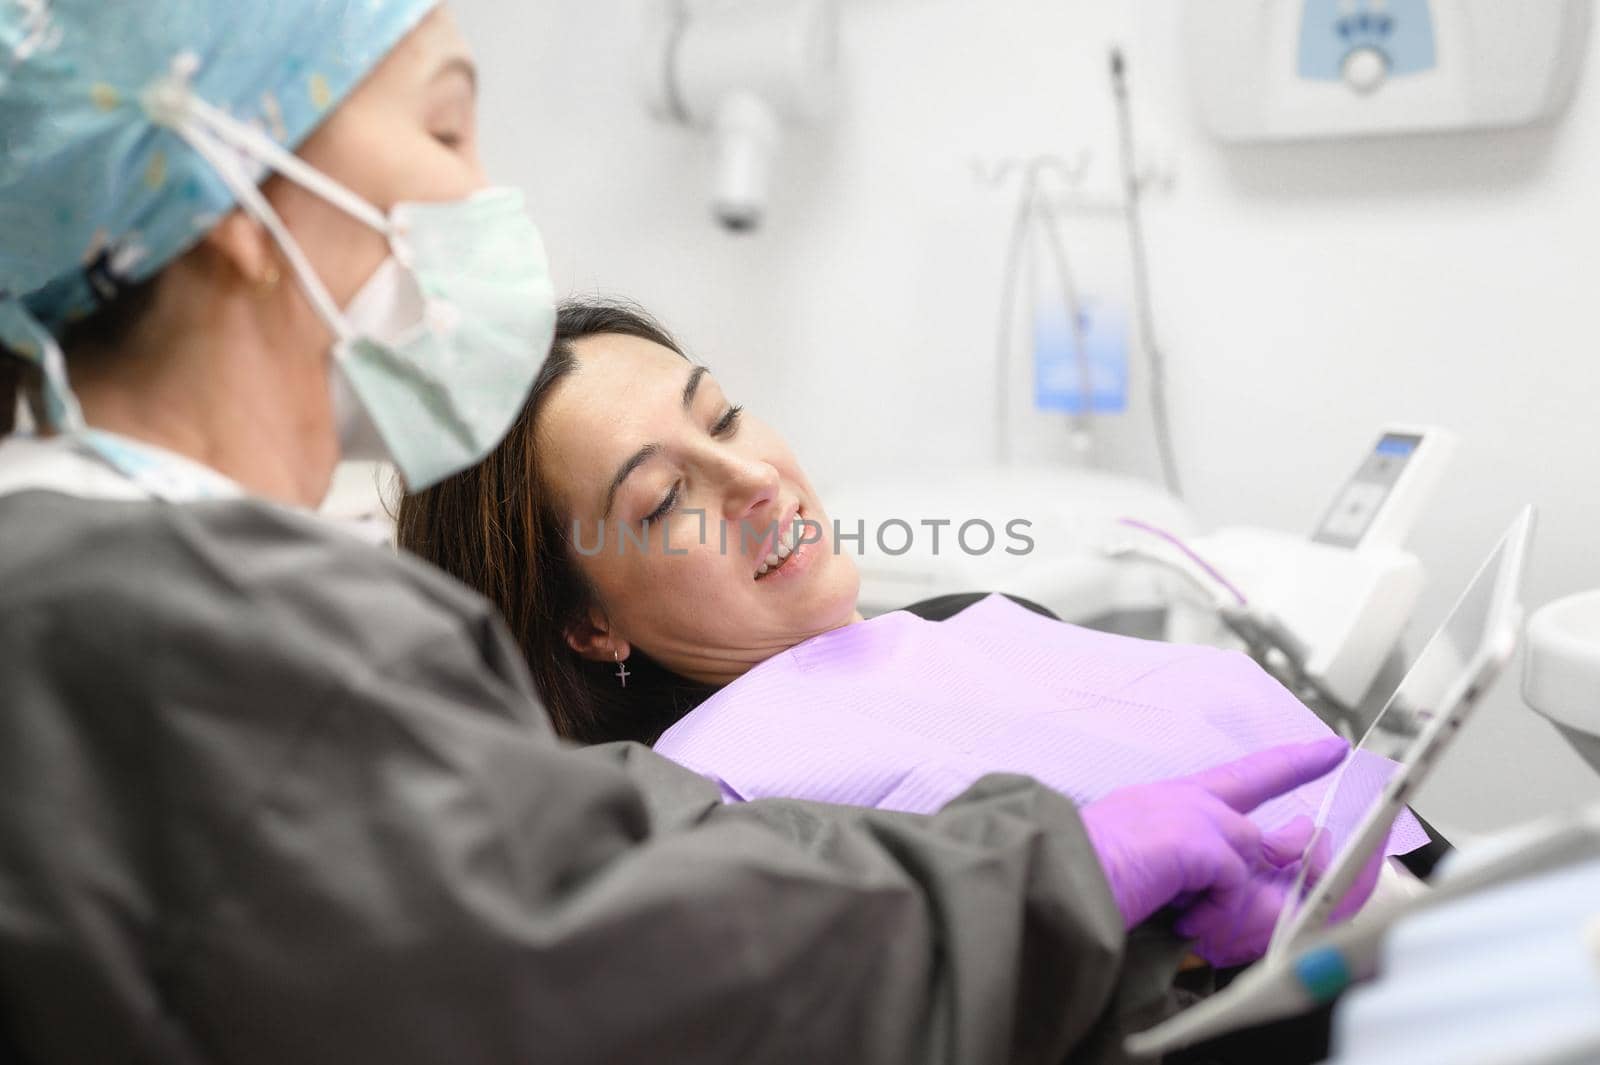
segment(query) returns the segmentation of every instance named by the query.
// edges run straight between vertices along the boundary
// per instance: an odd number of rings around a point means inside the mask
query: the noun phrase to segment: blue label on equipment
[[[1339,81],[1344,77],[1344,64],[1353,51],[1365,50],[1377,51],[1386,59],[1388,76],[1401,76],[1433,69],[1437,62],[1435,36],[1428,0],[1306,0],[1303,9],[1297,69],[1300,77],[1311,80]]]
[[[1067,312],[1058,304],[1041,308],[1034,325],[1035,404],[1038,409],[1071,413],[1122,413],[1128,408],[1128,321],[1120,309],[1085,301],[1080,308],[1077,329],[1073,327]]]

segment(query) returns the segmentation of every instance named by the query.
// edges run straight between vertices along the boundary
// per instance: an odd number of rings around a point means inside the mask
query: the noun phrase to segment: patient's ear
[[[566,638],[569,647],[577,654],[592,661],[610,661],[627,658],[631,651],[629,644],[615,635],[603,613],[597,608],[591,608],[587,617],[567,629]]]

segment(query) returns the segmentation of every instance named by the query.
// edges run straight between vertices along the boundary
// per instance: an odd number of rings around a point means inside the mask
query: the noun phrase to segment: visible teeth
[[[767,557],[756,573],[758,578],[777,568],[781,567],[798,548],[800,537],[799,516],[797,512],[796,521],[791,523],[789,530],[778,537],[773,550]]]

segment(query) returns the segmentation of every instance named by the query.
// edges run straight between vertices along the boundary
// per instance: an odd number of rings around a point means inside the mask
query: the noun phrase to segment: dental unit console
[[[1267,649],[1287,658],[1286,671],[1346,710],[1357,706],[1373,687],[1409,621],[1423,584],[1422,565],[1403,545],[1438,486],[1455,448],[1454,436],[1438,428],[1395,426],[1387,427],[1335,498],[1311,538],[1265,528],[1227,527],[1190,542],[1193,555],[1229,582],[1229,596],[1217,595],[1212,606],[1261,658]],[[1204,623],[1175,610],[1167,636],[1186,642],[1212,642],[1193,628]],[[1168,554],[1166,562],[1192,568],[1192,560]],[[1192,577],[1198,583],[1211,583],[1204,575]]]

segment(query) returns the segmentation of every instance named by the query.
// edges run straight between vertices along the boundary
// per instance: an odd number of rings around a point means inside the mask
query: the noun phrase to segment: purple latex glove
[[[1314,827],[1308,818],[1298,818],[1283,828],[1263,836],[1263,864],[1258,866],[1244,890],[1211,894],[1189,906],[1174,926],[1177,933],[1194,941],[1195,952],[1215,967],[1231,967],[1252,962],[1265,954],[1279,917],[1291,897],[1301,864],[1310,864],[1307,889],[1321,878],[1333,858],[1327,835],[1319,836],[1313,845]],[[1375,853],[1330,915],[1330,924],[1354,914],[1371,897],[1386,857],[1381,851]]]
[[[1281,904],[1295,877],[1296,861],[1310,838],[1309,825],[1297,821],[1265,835],[1245,814],[1263,802],[1315,780],[1334,769],[1349,751],[1348,743],[1336,736],[1318,742],[1272,748],[1193,776],[1121,789],[1082,808],[1082,819],[1128,929],[1134,927],[1173,901],[1194,902],[1179,927],[1180,933],[1197,939],[1200,955],[1215,964],[1234,964],[1234,955],[1265,946]]]

